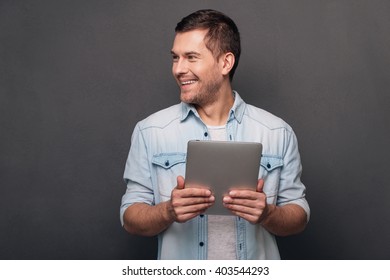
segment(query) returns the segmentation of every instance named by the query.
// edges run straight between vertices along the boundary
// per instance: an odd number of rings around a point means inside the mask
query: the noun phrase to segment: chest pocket
[[[264,186],[263,190],[267,197],[267,203],[276,203],[276,201],[279,185],[281,170],[284,164],[283,159],[277,156],[267,155],[263,155],[261,159],[261,163],[260,174],[264,181]]]
[[[155,173],[155,185],[157,186],[157,190],[160,196],[160,200],[163,201],[170,199],[172,189],[176,186],[176,177],[180,175],[184,176],[185,171],[186,153],[163,153],[152,156],[153,169]]]

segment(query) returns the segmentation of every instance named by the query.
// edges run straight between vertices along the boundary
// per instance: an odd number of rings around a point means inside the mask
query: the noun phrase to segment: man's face
[[[181,101],[201,106],[211,104],[216,101],[220,89],[223,81],[223,76],[221,72],[221,61],[218,62],[211,52],[206,46],[204,40],[207,30],[195,30],[182,33],[177,33],[174,40],[172,51],[173,62],[172,71],[180,89],[180,95]]]

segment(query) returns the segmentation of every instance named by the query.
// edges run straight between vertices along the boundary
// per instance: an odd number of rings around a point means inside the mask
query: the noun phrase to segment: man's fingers
[[[258,180],[258,182],[257,186],[256,191],[260,193],[263,192],[264,182],[264,181],[262,178]]]
[[[173,212],[175,217],[174,220],[178,222],[184,222],[188,220],[193,218],[202,213],[208,208],[214,204],[215,198],[212,194],[210,190],[204,187],[185,186],[185,179],[181,176],[177,176],[177,186],[172,190],[171,197],[171,204]]]
[[[252,215],[244,212],[232,211],[233,214],[246,220],[252,224],[254,224],[258,223],[259,219],[260,218],[256,215]]]
[[[214,204],[211,202],[209,203],[194,204],[190,205],[173,207],[176,216],[175,221],[180,222],[184,222],[197,216],[203,213],[208,208]]]
[[[240,212],[249,214],[253,215],[257,215],[261,214],[261,213],[266,206],[266,205],[265,201],[261,200],[256,200],[240,199],[228,197],[224,197],[223,203],[226,208],[232,211]]]
[[[176,188],[179,189],[184,189],[185,185],[185,181],[183,177],[182,176],[178,176],[177,179],[177,184]]]
[[[175,208],[175,211],[178,216],[181,215],[189,214],[193,213],[197,215],[203,212],[213,204],[214,203],[202,203],[204,204],[191,205],[180,207]]]
[[[178,190],[183,190],[182,194],[186,197],[195,196],[203,196],[201,197],[207,196],[211,196],[212,193],[211,192],[207,187],[203,186],[199,186],[195,185],[185,186],[185,181],[184,177],[180,176],[178,176],[177,179],[177,185],[175,189]]]
[[[256,200],[261,199],[265,196],[264,193],[255,191],[253,190],[240,190],[236,189],[234,190],[233,190],[228,193],[228,197],[235,198],[251,200]]]
[[[186,189],[173,189],[172,194],[172,198],[208,198],[212,197],[212,194],[210,190],[206,189],[184,188]]]
[[[252,223],[258,223],[261,219],[263,213],[267,206],[266,201],[267,198],[265,193],[263,191],[264,183],[264,179],[259,179],[255,190],[234,189],[229,192],[223,199],[224,206],[228,209],[234,214]]]
[[[193,196],[187,197],[176,197],[174,194],[173,197],[172,203],[173,207],[182,207],[186,206],[197,205],[213,203],[215,200],[214,196],[202,197],[191,197]]]

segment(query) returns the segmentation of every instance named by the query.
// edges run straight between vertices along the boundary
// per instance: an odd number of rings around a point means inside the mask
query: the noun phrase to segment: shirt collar
[[[181,103],[182,111],[181,115],[181,119],[179,120],[183,121],[189,116],[191,112],[196,116],[199,117],[197,111],[193,105],[182,102]]]
[[[234,103],[230,111],[229,121],[233,118],[234,118],[240,123],[241,123],[245,110],[246,104],[240,96],[236,91],[233,91],[234,99]],[[200,118],[198,113],[194,106],[193,105],[182,102],[181,103],[182,106],[181,121],[183,121],[189,116],[191,112],[197,117]]]
[[[234,103],[231,110],[230,117],[231,118],[233,118],[234,117],[240,124],[242,121],[246,106],[246,104],[244,101],[236,91],[233,91],[233,92],[235,99]]]

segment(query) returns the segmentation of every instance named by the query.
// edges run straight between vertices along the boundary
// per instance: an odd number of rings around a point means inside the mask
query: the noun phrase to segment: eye
[[[173,62],[177,62],[179,59],[180,58],[176,55],[172,55],[172,58]]]
[[[198,57],[194,55],[190,55],[186,58],[191,62],[195,62],[196,61]]]

